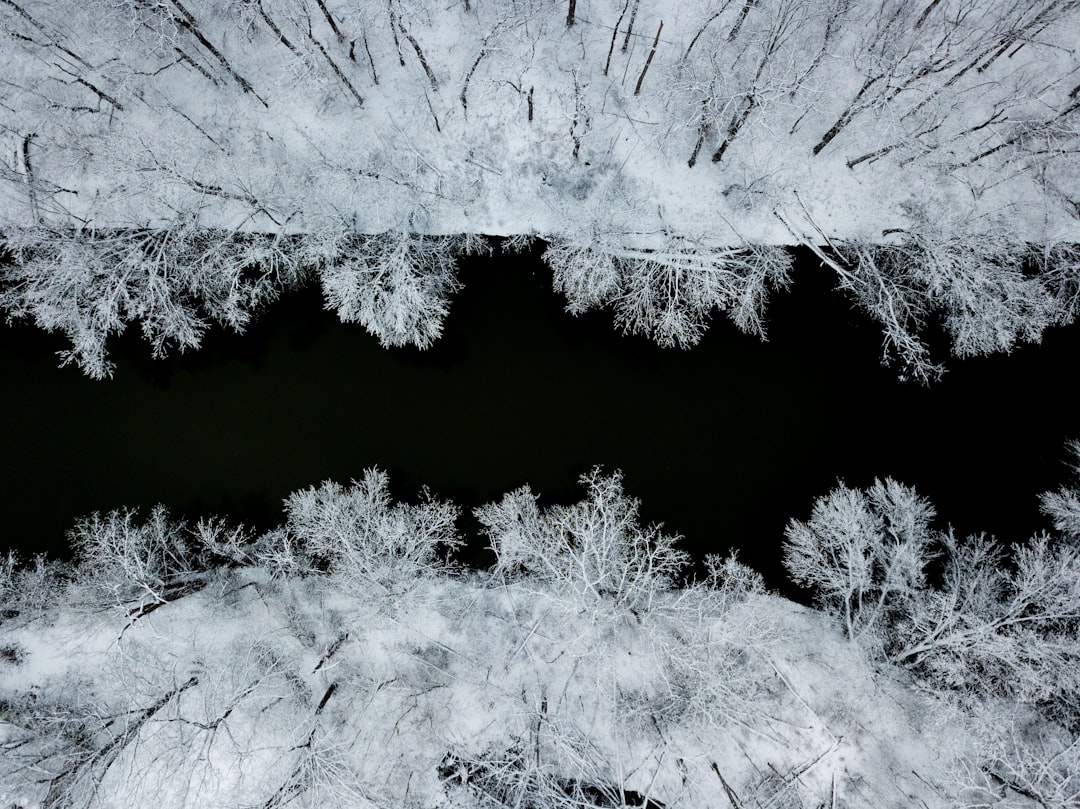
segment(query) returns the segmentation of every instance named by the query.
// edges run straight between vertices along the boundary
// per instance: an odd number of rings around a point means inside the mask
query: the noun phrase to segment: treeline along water
[[[281,521],[281,501],[291,491],[330,478],[346,482],[373,464],[389,470],[395,495],[411,499],[423,483],[469,510],[527,482],[549,503],[579,500],[578,476],[596,464],[623,469],[627,491],[642,500],[642,516],[683,535],[695,556],[736,548],[778,588],[785,582],[779,562],[783,527],[791,517],[807,518],[813,500],[842,479],[855,487],[887,474],[917,487],[960,534],[986,530],[1012,542],[1049,525],[1038,513],[1037,495],[1066,481],[1066,439],[1080,437],[1080,415],[1067,391],[1080,340],[1078,328],[1051,329],[1041,346],[1024,346],[1008,356],[952,361],[945,380],[928,389],[898,382],[894,370],[879,366],[879,330],[829,287],[829,276],[800,254],[791,291],[776,295],[768,310],[769,342],[762,343],[719,318],[697,347],[682,352],[616,333],[606,311],[575,318],[565,314],[537,250],[528,255],[465,260],[443,338],[431,350],[384,350],[364,330],[324,311],[317,286],[284,296],[241,335],[212,330],[200,351],[154,361],[136,326],[110,346],[117,368],[112,381],[92,382],[73,367],[57,368],[55,353],[66,341],[25,324],[0,330],[0,415],[6,431],[2,463],[4,545],[65,555],[65,532],[79,516],[98,510],[165,503],[176,515],[224,514],[266,530]],[[468,514],[461,523],[482,563],[484,542]]]

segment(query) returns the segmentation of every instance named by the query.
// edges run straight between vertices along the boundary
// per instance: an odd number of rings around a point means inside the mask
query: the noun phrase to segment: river
[[[268,309],[243,336],[212,329],[200,351],[154,361],[136,326],[111,344],[117,370],[112,381],[89,381],[75,367],[57,368],[54,354],[66,341],[26,325],[0,327],[0,418],[7,429],[0,468],[5,545],[64,556],[66,529],[89,511],[164,503],[177,515],[225,514],[265,530],[281,520],[281,501],[290,491],[330,478],[346,482],[374,464],[390,471],[393,494],[413,498],[424,483],[468,510],[528,481],[547,504],[579,499],[578,476],[597,464],[623,469],[627,492],[642,499],[642,516],[686,537],[695,555],[735,548],[776,587],[784,587],[779,548],[787,519],[808,517],[813,500],[841,479],[859,487],[887,474],[917,487],[960,534],[985,530],[1012,542],[1049,525],[1039,514],[1037,494],[1067,481],[1065,440],[1080,437],[1080,413],[1066,390],[1080,347],[1077,327],[1050,330],[1041,346],[1024,346],[1009,356],[950,361],[945,380],[928,388],[898,382],[894,370],[879,366],[879,329],[829,288],[829,276],[801,255],[790,291],[776,295],[768,311],[769,343],[740,333],[725,319],[717,319],[698,347],[682,352],[616,333],[607,312],[570,317],[536,252],[523,256],[468,259],[441,340],[428,351],[384,349],[358,325],[344,325],[324,309],[317,285],[286,296]],[[468,515],[461,522],[482,564],[484,543]]]

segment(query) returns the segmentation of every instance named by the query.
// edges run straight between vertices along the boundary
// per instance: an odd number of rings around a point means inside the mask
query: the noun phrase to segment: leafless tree
[[[857,304],[882,324],[884,331],[884,360],[899,358],[906,375],[924,382],[937,378],[943,369],[933,362],[920,334],[931,317],[939,313],[951,338],[953,354],[961,357],[1011,350],[1019,341],[1038,342],[1044,329],[1056,321],[1059,309],[1053,295],[1041,278],[1028,276],[1023,265],[1031,256],[1031,245],[1012,238],[1006,225],[989,221],[981,228],[944,219],[932,223],[924,208],[908,207],[913,226],[900,232],[898,244],[877,245],[857,242],[833,243],[839,262],[830,262],[839,277],[839,288],[852,294]]]
[[[95,590],[108,593],[119,605],[138,600],[143,606],[163,604],[172,599],[179,580],[192,572],[195,566],[195,553],[182,524],[172,521],[163,505],[153,508],[146,522],[137,521],[137,511],[126,509],[103,514],[95,513],[79,521],[69,533],[69,539],[79,559],[80,578]]]
[[[604,476],[598,467],[581,479],[589,498],[571,507],[554,506],[541,511],[535,496],[527,486],[508,494],[500,501],[475,510],[497,556],[494,572],[501,576],[531,575],[564,589],[584,606],[595,606],[606,599],[631,610],[648,610],[661,593],[671,587],[687,562],[687,555],[676,547],[678,537],[662,534],[659,526],[640,527],[637,521],[638,501],[623,494],[621,473]]]
[[[1043,494],[1041,498],[1043,512],[1052,518],[1055,529],[1064,535],[1073,538],[1080,538],[1080,491],[1074,487],[1062,487],[1056,492],[1048,492]],[[1072,441],[1067,445],[1073,460],[1071,467],[1074,477],[1080,478],[1080,441]]]
[[[460,287],[456,279],[456,256],[464,247],[460,240],[450,237],[426,237],[403,231],[393,231],[369,237],[358,236],[342,242],[342,254],[319,272],[328,308],[335,309],[343,322],[360,322],[388,348],[413,344],[420,348],[428,348],[441,334],[443,321],[449,310],[449,296]]]
[[[355,579],[362,588],[375,584],[385,588],[406,585],[418,575],[444,569],[443,554],[463,544],[454,527],[459,509],[451,503],[437,500],[426,490],[422,492],[420,504],[393,503],[389,490],[389,478],[385,472],[373,468],[366,471],[364,477],[347,488],[328,480],[320,486],[294,492],[286,501],[286,532],[303,550],[313,567],[326,567],[342,579]]]
[[[141,229],[82,232],[40,228],[6,233],[7,248],[14,252],[15,262],[2,268],[0,304],[12,317],[32,317],[43,329],[65,331],[73,346],[61,355],[64,363],[74,362],[94,379],[112,375],[112,364],[107,360],[106,341],[133,321],[139,322],[157,357],[167,354],[170,344],[182,349],[197,347],[210,319],[242,331],[255,309],[276,296],[282,287],[295,283],[301,272],[290,251],[287,239],[273,236],[228,234],[200,227],[193,218],[185,218],[166,230]],[[252,274],[251,267],[259,267],[262,274]]]
[[[949,4],[932,3],[925,7],[888,0],[863,8],[863,34],[851,54],[864,79],[854,97],[812,150],[816,156],[857,116],[870,109],[879,109],[907,92],[920,90],[929,83],[946,91],[976,65],[987,43],[987,11],[971,4],[955,9]]]
[[[782,248],[749,245],[743,248],[715,249],[687,239],[670,237],[660,249],[635,248],[604,240],[587,247],[554,241],[543,256],[553,271],[555,289],[567,295],[569,311],[576,314],[604,304],[614,307],[616,320],[624,332],[647,335],[663,346],[692,346],[700,340],[713,309],[727,313],[741,330],[764,335],[762,315],[770,289],[787,286],[790,257]]]
[[[979,743],[974,751],[962,756],[953,767],[957,793],[957,805],[965,809],[980,809],[991,806],[1009,809],[1038,805],[1047,809],[1065,809],[1075,804],[1080,794],[1080,737],[1040,721],[1029,713],[1002,705],[989,705],[980,715],[978,721]]]
[[[0,558],[0,613],[10,617],[17,615],[24,617],[40,616],[64,600],[69,574],[68,566],[42,553],[35,554],[30,560],[23,560],[15,550],[9,550],[6,556]]]
[[[934,514],[933,507],[910,488],[887,478],[864,492],[841,485],[816,503],[809,522],[791,521],[785,531],[784,563],[795,582],[814,591],[825,609],[842,620],[848,638],[855,641],[873,640],[898,612],[906,614],[915,595],[925,584],[925,567],[935,556],[935,537],[929,526]]]
[[[992,538],[981,535],[958,541],[948,532],[935,532],[928,528],[934,509],[909,488],[886,479],[864,492],[841,486],[817,501],[811,521],[789,523],[784,562],[795,581],[814,590],[824,607],[841,619],[848,636],[878,655],[917,671],[930,687],[961,694],[994,695],[1042,706],[1051,715],[1074,714],[1080,689],[1080,678],[1075,674],[1080,653],[1076,630],[1080,622],[1080,549],[1073,538],[1034,537],[1026,543],[1013,545],[1007,564],[1005,549]],[[940,556],[940,581],[931,584],[926,573]]]

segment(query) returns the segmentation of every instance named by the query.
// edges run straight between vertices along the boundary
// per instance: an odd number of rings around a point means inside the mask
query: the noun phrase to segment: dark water
[[[577,477],[595,464],[624,470],[626,490],[643,500],[643,516],[685,536],[694,554],[736,548],[776,586],[784,584],[779,559],[783,528],[789,517],[806,518],[813,500],[842,479],[860,486],[886,474],[915,485],[960,533],[987,531],[1013,542],[1049,525],[1038,513],[1038,494],[1067,480],[1065,439],[1080,437],[1080,419],[1067,385],[1080,347],[1080,329],[1058,329],[1010,356],[952,362],[945,380],[929,389],[899,383],[894,372],[879,366],[879,330],[829,289],[830,276],[803,260],[791,291],[776,296],[769,312],[770,342],[764,344],[718,319],[699,346],[689,351],[659,349],[646,340],[617,335],[606,311],[572,319],[550,287],[550,274],[534,256],[466,262],[443,340],[427,351],[382,349],[364,330],[323,311],[318,288],[298,292],[273,305],[242,337],[214,330],[198,352],[153,362],[135,327],[111,346],[118,369],[112,381],[92,382],[73,367],[57,369],[54,354],[66,341],[28,326],[0,328],[0,418],[5,427],[0,482],[4,521],[0,545],[64,554],[64,533],[80,515],[125,505],[164,503],[180,515],[227,514],[265,530],[281,520],[280,502],[290,491],[330,478],[345,482],[373,464],[389,470],[395,496],[412,498],[422,484],[470,509],[528,481],[547,503],[578,500]]]

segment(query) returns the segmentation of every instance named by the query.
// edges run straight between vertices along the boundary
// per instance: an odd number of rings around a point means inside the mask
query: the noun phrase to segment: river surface
[[[0,327],[0,416],[6,432],[0,466],[4,545],[65,555],[65,532],[79,516],[118,507],[165,504],[177,515],[224,514],[267,530],[281,520],[281,501],[290,491],[329,479],[346,482],[374,464],[389,471],[394,495],[411,499],[422,485],[470,510],[528,481],[546,504],[578,500],[577,477],[596,464],[624,470],[626,491],[642,500],[642,516],[683,535],[695,556],[735,548],[776,587],[784,586],[779,550],[787,520],[808,517],[813,500],[841,480],[860,487],[886,474],[916,486],[961,535],[982,530],[1014,542],[1050,525],[1039,515],[1037,495],[1068,480],[1066,439],[1080,438],[1080,414],[1067,390],[1080,349],[1080,328],[1052,329],[1040,346],[1024,346],[1009,356],[950,361],[945,380],[929,388],[898,382],[894,371],[879,365],[879,329],[829,288],[830,276],[801,257],[790,292],[776,294],[768,312],[769,343],[740,333],[725,319],[717,319],[699,346],[683,352],[617,333],[607,311],[571,318],[550,286],[550,275],[536,255],[467,260],[442,338],[431,350],[385,350],[359,325],[342,324],[324,309],[317,285],[288,295],[265,311],[243,336],[213,329],[199,351],[155,361],[134,327],[110,345],[117,370],[112,381],[89,381],[75,367],[57,368],[55,354],[66,341],[27,325]],[[468,514],[461,522],[481,563],[484,542]]]

